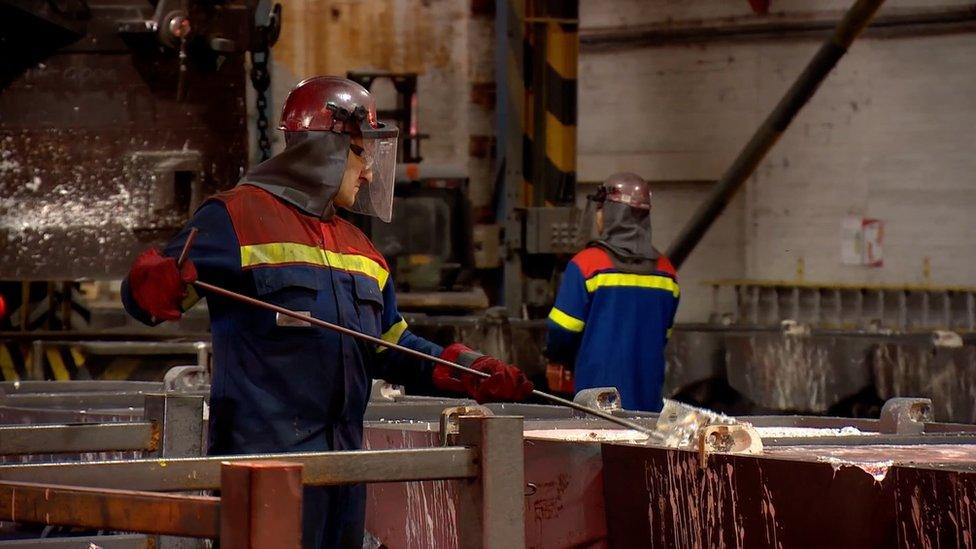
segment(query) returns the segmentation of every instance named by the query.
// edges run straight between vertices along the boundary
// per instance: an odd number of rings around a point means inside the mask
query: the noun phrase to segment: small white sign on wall
[[[883,266],[883,243],[884,222],[881,220],[856,216],[848,216],[843,220],[841,238],[841,260],[844,265],[857,265],[875,267]]]

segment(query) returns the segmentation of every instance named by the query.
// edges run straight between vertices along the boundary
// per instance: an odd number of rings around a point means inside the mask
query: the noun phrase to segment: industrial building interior
[[[229,548],[972,547],[976,532],[976,3],[970,0],[126,0],[0,0],[0,548]],[[629,237],[645,255],[619,255],[615,211],[644,228]],[[311,187],[296,187],[300,168],[318,177]],[[219,245],[230,240],[230,275]]]

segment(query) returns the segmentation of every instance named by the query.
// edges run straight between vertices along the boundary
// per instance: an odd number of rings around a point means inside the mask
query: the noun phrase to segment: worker
[[[587,210],[595,215],[583,215],[582,234],[590,234],[590,224],[600,235],[572,258],[563,274],[554,306],[549,314],[546,353],[549,360],[573,370],[576,391],[597,387],[616,387],[626,409],[658,411],[662,408],[662,389],[665,367],[664,350],[670,335],[679,299],[679,289],[675,271],[669,260],[653,247],[651,239],[651,192],[647,182],[633,173],[618,173],[609,177],[589,199]]]
[[[348,450],[363,448],[363,418],[373,377],[417,389],[457,392],[483,401],[525,399],[534,387],[518,368],[455,343],[444,348],[413,334],[399,312],[388,264],[365,235],[337,214],[337,208],[391,220],[398,129],[378,122],[374,100],[365,88],[345,78],[322,76],[302,81],[285,99],[280,128],[287,144],[282,152],[248,171],[236,187],[205,200],[184,229],[161,251],[149,249],[136,259],[121,292],[126,310],[147,325],[177,318],[200,297],[207,298],[212,336],[213,368],[210,402],[209,453],[213,455]],[[365,509],[365,487],[355,486],[305,488],[303,504],[303,547],[362,547]],[[200,280],[490,374],[489,378],[457,373],[452,369],[216,295],[199,294],[191,283]],[[176,261],[192,227],[200,232],[181,267]]]

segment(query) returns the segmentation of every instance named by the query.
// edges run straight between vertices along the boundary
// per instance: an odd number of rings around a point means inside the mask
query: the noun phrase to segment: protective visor
[[[581,249],[588,243],[600,237],[596,227],[596,214],[602,207],[605,198],[605,194],[598,193],[587,197],[582,209],[576,208],[574,212],[575,216],[575,230],[574,234],[577,247]]]
[[[398,130],[395,126],[378,123],[378,127],[372,126],[364,119],[359,123],[363,141],[362,154],[369,182],[360,186],[354,204],[349,209],[354,212],[377,217],[385,222],[390,222],[392,214],[398,143]]]

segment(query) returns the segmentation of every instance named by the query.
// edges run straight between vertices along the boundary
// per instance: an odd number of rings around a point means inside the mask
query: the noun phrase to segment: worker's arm
[[[153,248],[140,254],[122,285],[121,297],[124,307],[131,316],[148,325],[154,325],[164,320],[176,320],[199,300],[200,296],[190,283],[195,280],[198,275],[209,282],[231,289],[239,289],[241,268],[239,243],[228,213],[222,202],[210,200],[200,208],[178,235],[168,242],[161,252]],[[198,228],[198,233],[183,268],[177,268],[176,263],[191,228]]]
[[[407,387],[408,392],[427,393],[433,388],[432,381],[434,363],[380,346],[376,350],[375,370],[372,377],[381,379]],[[383,311],[381,321],[382,339],[391,343],[395,343],[433,356],[440,356],[443,351],[443,347],[414,334],[409,329],[408,324],[398,310],[393,279],[389,277],[383,289]]]
[[[580,344],[589,310],[590,299],[582,272],[575,261],[571,261],[564,272],[554,305],[547,320],[546,356],[553,362],[569,367],[573,367]]]
[[[465,394],[480,402],[493,401],[520,401],[526,399],[535,387],[518,368],[477,352],[459,343],[452,344],[445,348],[412,333],[397,308],[393,280],[388,278],[383,291],[384,307],[382,318],[382,339],[489,374],[487,378],[461,373],[449,367],[383,347],[377,349],[374,376],[406,386],[409,392],[429,393],[434,389],[447,392]]]

